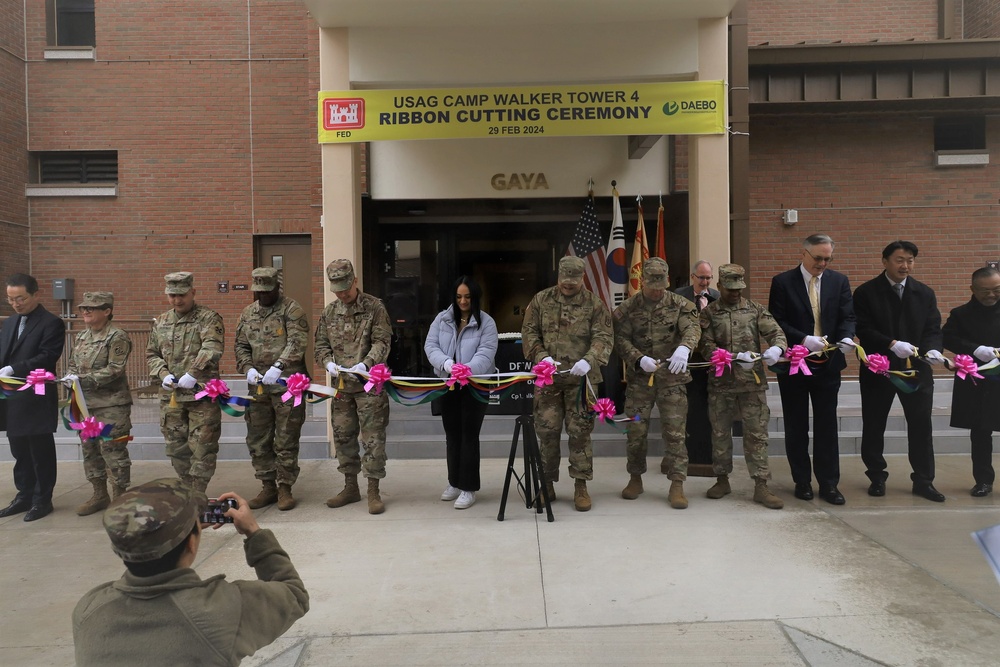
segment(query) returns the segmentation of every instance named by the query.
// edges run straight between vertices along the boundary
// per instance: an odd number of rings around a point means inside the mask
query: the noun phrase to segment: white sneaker
[[[458,498],[461,492],[461,490],[452,486],[449,484],[446,488],[441,495],[441,501],[452,501]]]
[[[472,506],[476,500],[475,492],[471,491],[461,491],[454,505],[455,509],[466,509]]]

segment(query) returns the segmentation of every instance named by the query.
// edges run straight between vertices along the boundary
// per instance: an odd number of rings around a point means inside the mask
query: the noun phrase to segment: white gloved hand
[[[282,374],[282,369],[275,366],[271,366],[266,372],[263,377],[263,384],[276,384],[278,380]]]
[[[762,354],[762,358],[766,365],[770,366],[776,364],[784,351],[778,346],[771,346]]]
[[[585,376],[592,369],[589,363],[585,359],[581,359],[576,362],[570,371],[572,375],[577,376]]]
[[[329,374],[333,377],[337,377],[339,369],[339,366],[332,361],[326,363],[325,367]]]
[[[449,359],[444,362],[444,364],[442,368],[445,373],[450,373],[454,364],[454,360]]]
[[[747,351],[741,352],[736,354],[735,360],[745,366],[752,366],[754,362],[751,352]]]
[[[13,367],[8,365],[0,369],[0,377],[12,377],[13,371]]]
[[[79,380],[79,376],[72,374],[68,374],[60,380],[63,383],[68,387],[72,387],[74,383]]]
[[[674,374],[686,373],[689,356],[691,351],[687,346],[679,345],[669,359],[669,371]]]
[[[362,361],[351,368],[350,367],[349,372],[356,373],[368,373],[368,368]]]
[[[802,344],[811,352],[817,352],[823,350],[827,345],[826,339],[822,337],[809,335],[805,337]]]
[[[543,358],[542,362],[546,362],[550,363],[554,365],[558,365],[558,361],[557,363],[551,356],[545,356],[547,357]]]
[[[197,383],[196,378],[188,373],[185,373],[177,382],[178,387],[185,389],[193,389]]]
[[[647,356],[643,356],[639,361],[640,368],[644,371],[648,373],[654,373],[657,369],[659,364],[652,358]]]
[[[973,356],[985,363],[991,361],[997,357],[997,352],[996,348],[988,347],[990,346],[981,345],[974,350]],[[3,375],[2,371],[0,371],[0,375]]]
[[[891,351],[899,358],[904,359],[913,356],[916,352],[916,347],[905,341],[898,341],[890,347]]]
[[[931,349],[924,356],[927,361],[932,364],[944,363],[945,359],[940,351]]]
[[[254,368],[250,368],[247,373],[246,377],[248,384],[254,385],[259,384],[262,377],[260,373]]]
[[[176,383],[176,379],[173,374],[169,374],[163,378],[162,383],[162,387],[165,389],[172,389]]]
[[[852,339],[846,337],[837,343],[837,346],[842,353],[848,354],[855,349],[856,345]]]

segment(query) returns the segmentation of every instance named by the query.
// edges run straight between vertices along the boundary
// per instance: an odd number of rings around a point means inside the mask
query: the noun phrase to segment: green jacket
[[[332,361],[345,368],[350,368],[363,361],[369,370],[375,365],[386,362],[390,351],[392,329],[388,314],[380,299],[359,291],[356,301],[348,306],[337,299],[326,306],[316,328],[314,339],[314,354],[318,372]],[[363,384],[346,372],[339,376],[344,384],[344,390],[353,392],[362,391]]]
[[[235,351],[238,372],[244,375],[253,367],[262,375],[266,373],[273,363],[279,360],[285,364],[281,377],[287,378],[296,373],[306,373],[304,359],[309,337],[309,324],[304,310],[295,300],[282,296],[272,307],[264,307],[255,301],[242,311],[236,330]],[[265,385],[265,390],[271,393],[283,393],[286,389],[282,384]]]
[[[777,346],[783,350],[787,349],[787,342],[784,334],[774,318],[764,306],[742,297],[737,305],[729,306],[721,299],[709,304],[700,312],[700,323],[702,334],[699,349],[705,360],[710,361],[716,349],[726,349],[733,354],[732,370],[728,369],[718,378],[713,370],[709,368],[709,385],[711,390],[723,393],[737,393],[751,391],[764,391],[767,381],[763,363],[759,360],[750,369],[735,361],[736,354],[746,351],[758,353],[761,349],[760,339],[764,339],[768,347]]]
[[[75,335],[74,345],[68,368],[69,373],[79,376],[81,385],[88,407],[96,408],[129,405],[133,404],[126,373],[126,366],[132,347],[129,337],[125,332],[109,323],[100,332],[95,332],[88,328]]]
[[[563,296],[557,285],[538,292],[533,298],[526,309],[522,327],[522,346],[524,358],[532,364],[538,363],[548,356],[561,363],[559,371],[568,371],[579,359],[585,359],[591,367],[588,377],[594,385],[602,381],[600,366],[607,364],[614,345],[613,327],[609,311],[594,293],[584,289],[572,297]],[[580,382],[579,378],[566,374],[556,376],[554,381],[563,383]]]
[[[663,298],[656,302],[649,302],[641,292],[629,298],[614,311],[615,347],[626,366],[626,376],[629,383],[649,381],[649,374],[639,367],[638,362],[644,355],[663,362],[655,373],[657,383],[661,386],[671,386],[690,382],[690,372],[675,374],[670,372],[667,361],[680,344],[694,352],[697,348],[701,333],[694,304],[683,297],[671,292],[665,292]]]
[[[147,346],[146,355],[150,376],[161,381],[169,374],[173,374],[178,381],[186,372],[195,377],[200,385],[219,377],[219,363],[223,353],[225,332],[222,317],[214,311],[196,304],[193,310],[178,316],[174,310],[167,311],[158,318],[151,332]],[[174,391],[160,390],[160,400],[169,400],[172,392],[179,402],[195,400],[194,395],[198,391],[178,388]]]

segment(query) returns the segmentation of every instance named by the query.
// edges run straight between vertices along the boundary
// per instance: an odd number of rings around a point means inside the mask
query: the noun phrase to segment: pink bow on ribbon
[[[597,418],[612,423],[616,410],[614,402],[608,398],[600,398],[594,404],[593,409],[597,414]]]
[[[552,378],[557,369],[553,363],[546,361],[541,361],[532,368],[532,372],[536,377],[534,383],[535,386],[542,387],[553,384],[553,380]]]
[[[880,354],[869,354],[867,357],[869,371],[878,374],[887,375],[890,367],[888,357]]]
[[[302,373],[294,373],[286,380],[287,391],[281,397],[282,402],[287,402],[290,398],[294,398],[293,407],[296,407],[301,404],[303,392],[307,389],[310,383],[309,377]]]
[[[195,395],[194,398],[198,400],[206,396],[213,400],[220,396],[228,396],[230,390],[224,381],[216,378],[217,379],[212,379],[205,383],[203,390]]]
[[[88,440],[101,437],[106,425],[91,416],[86,418],[83,422],[75,423],[71,422],[70,425],[72,429],[80,431],[80,436],[82,440]]]
[[[468,366],[462,364],[454,363],[451,369],[451,377],[446,381],[447,387],[453,387],[457,383],[461,386],[465,386],[467,385],[472,374],[472,369]]]
[[[54,374],[44,369],[35,369],[29,373],[23,386],[18,389],[18,391],[23,391],[33,387],[35,395],[45,395],[46,391],[45,383],[56,379]]]
[[[961,379],[971,378],[975,384],[975,379],[982,379],[985,377],[979,373],[978,363],[969,355],[960,354],[955,356],[954,361],[954,365],[956,369],[956,375]]]
[[[731,369],[733,357],[731,352],[721,348],[719,348],[714,351],[710,360],[714,367],[715,371],[715,377],[721,377],[727,368]]]
[[[813,375],[805,362],[805,360],[810,351],[804,346],[799,344],[793,346],[786,351],[785,356],[790,361],[789,375],[794,375],[801,371],[805,375]]]
[[[375,393],[380,394],[384,384],[391,379],[391,370],[384,364],[377,364],[370,369],[369,374],[369,380],[364,386],[365,392],[370,392],[372,388],[375,388]]]

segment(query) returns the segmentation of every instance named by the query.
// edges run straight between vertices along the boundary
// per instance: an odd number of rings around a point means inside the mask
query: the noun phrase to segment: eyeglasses
[[[1000,286],[995,288],[978,288],[973,290],[974,293],[978,295],[986,295],[991,294],[1000,295]]]
[[[709,281],[715,276],[711,275],[707,276],[703,276],[692,274],[692,277],[700,281]]]
[[[12,298],[7,296],[7,303],[11,305],[22,305],[31,297],[27,296],[20,296]]]
[[[94,311],[100,310],[104,310],[108,308],[108,306],[101,306],[97,307],[89,306],[80,306],[78,309],[84,313],[90,313]]]
[[[803,252],[812,258],[815,262],[820,263],[830,263],[833,261],[833,257],[831,256],[826,257],[814,255],[807,250],[803,250]]]

